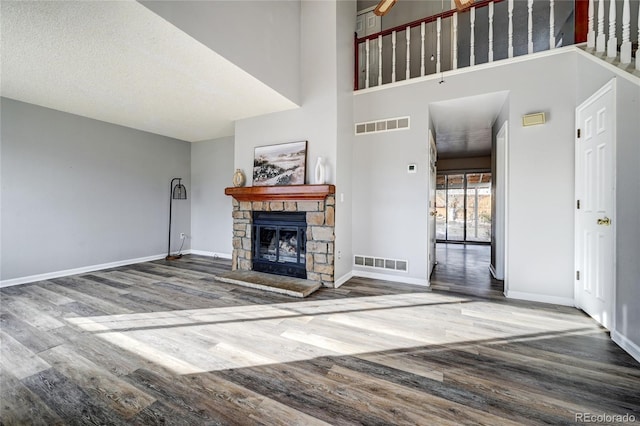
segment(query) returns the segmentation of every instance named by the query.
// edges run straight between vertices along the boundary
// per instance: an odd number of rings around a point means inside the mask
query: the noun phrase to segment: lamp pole
[[[167,255],[165,260],[174,260],[179,259],[183,255],[171,256],[170,251],[171,235],[172,213],[172,209],[173,191],[174,187],[173,185],[174,181],[178,180],[178,185],[180,185],[181,178],[173,178],[170,183],[170,202],[169,221],[168,244],[168,248]]]

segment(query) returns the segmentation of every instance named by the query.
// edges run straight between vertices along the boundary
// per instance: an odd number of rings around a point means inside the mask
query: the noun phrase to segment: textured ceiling
[[[192,142],[234,134],[234,120],[294,108],[295,104],[135,1],[3,1],[1,5],[1,96]]]
[[[492,126],[499,114],[509,93],[505,91],[429,104],[430,115],[435,129],[438,158],[473,157],[491,155],[491,146]]]

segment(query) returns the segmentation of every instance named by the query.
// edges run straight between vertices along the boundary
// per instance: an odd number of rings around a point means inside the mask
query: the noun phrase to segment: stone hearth
[[[252,270],[253,258],[253,249],[252,221],[254,211],[268,211],[305,212],[307,224],[306,239],[306,262],[307,280],[317,282],[326,287],[334,287],[335,193],[335,187],[331,185],[297,185],[295,186],[231,188],[225,188],[225,194],[233,196],[233,239],[232,270],[247,271]]]

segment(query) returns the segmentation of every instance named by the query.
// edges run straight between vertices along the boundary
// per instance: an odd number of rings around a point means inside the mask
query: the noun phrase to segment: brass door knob
[[[600,225],[608,226],[611,224],[611,220],[607,217],[605,216],[604,218],[598,219],[597,220],[597,224]]]

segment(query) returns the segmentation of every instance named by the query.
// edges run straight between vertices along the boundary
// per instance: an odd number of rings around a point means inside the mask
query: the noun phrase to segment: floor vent
[[[354,266],[377,268],[378,269],[393,270],[403,272],[408,272],[408,261],[406,260],[390,259],[357,255],[354,256]]]
[[[400,117],[369,122],[355,123],[355,134],[358,135],[384,132],[410,129],[410,117]]]

